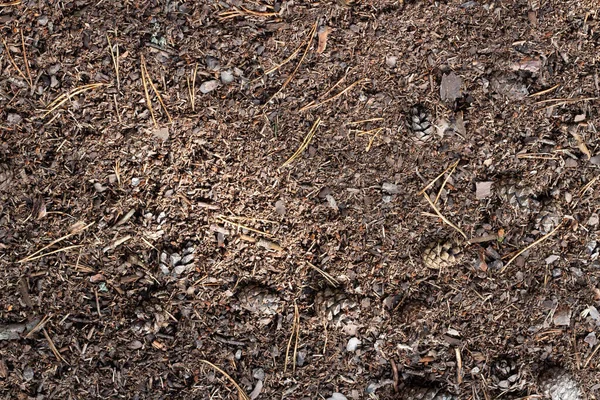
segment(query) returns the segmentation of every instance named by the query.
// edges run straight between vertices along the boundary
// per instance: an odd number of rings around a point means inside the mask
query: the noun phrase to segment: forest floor
[[[600,219],[599,61],[600,21],[597,1],[547,0],[345,1],[239,0],[208,1],[4,0],[0,4],[0,397],[14,399],[234,399],[238,398],[281,399],[404,399],[409,388],[435,386],[462,399],[540,398],[539,376],[554,366],[568,371],[579,384],[585,398],[600,398],[600,268],[598,234]],[[450,255],[435,243],[448,243]]]

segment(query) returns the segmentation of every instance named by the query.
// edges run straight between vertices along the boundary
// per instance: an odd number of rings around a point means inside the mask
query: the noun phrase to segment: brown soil
[[[53,1],[0,3],[0,174],[0,395],[8,399],[129,398],[236,399],[235,385],[202,359],[225,371],[247,394],[260,392],[260,399],[321,399],[341,392],[349,399],[402,399],[412,386],[437,386],[461,399],[522,398],[540,393],[538,377],[554,366],[569,370],[588,399],[600,395],[600,356],[593,332],[600,328],[600,264],[597,259],[599,150],[598,7],[595,1],[358,1],[353,4],[332,1]],[[462,239],[418,193],[429,182],[458,160],[458,165],[428,190],[440,213],[469,237],[492,239],[461,247],[460,257],[436,270],[424,266],[421,253],[434,242]],[[429,135],[412,128],[413,106],[427,114],[437,131]],[[314,126],[314,137],[298,157],[285,165]],[[165,108],[142,73],[144,64]],[[354,352],[346,349],[352,336],[362,342]],[[532,243],[532,247],[508,265],[508,259]],[[268,75],[264,74],[292,56],[290,61]],[[516,191],[527,199],[505,197]],[[156,123],[145,98],[147,89]],[[315,23],[318,31],[305,45]],[[483,182],[494,182],[487,194]]]

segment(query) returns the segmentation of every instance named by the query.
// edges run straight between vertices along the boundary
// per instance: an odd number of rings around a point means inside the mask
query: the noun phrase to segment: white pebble
[[[356,337],[352,337],[348,342],[346,347],[347,351],[352,352],[354,352],[362,342],[357,338]]]

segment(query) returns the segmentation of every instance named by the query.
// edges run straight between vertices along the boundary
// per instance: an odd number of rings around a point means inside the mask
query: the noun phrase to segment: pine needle
[[[257,233],[268,237],[272,237],[273,235],[269,233],[252,228],[232,221],[230,221],[219,215],[218,219],[223,222],[237,227],[241,229],[243,229]]]
[[[72,236],[82,232],[91,226],[95,224],[95,222],[93,222],[89,224],[84,226],[76,231],[69,234],[63,236],[55,240],[49,244],[43,247],[37,251],[18,261],[18,263],[21,263],[29,261],[35,256],[43,251],[60,242]]]
[[[454,229],[460,234],[463,236],[466,241],[468,239],[465,233],[459,228],[451,222],[445,217],[444,217],[426,193],[422,193],[424,197],[430,205],[438,216],[448,225]]]
[[[556,226],[552,231],[538,239],[515,254],[506,264],[499,272],[500,273],[504,272],[511,263],[519,256],[526,251],[546,240],[550,237],[554,235],[559,228],[563,225],[564,221],[564,219],[561,223]]]
[[[24,80],[31,86],[30,82],[22,71],[18,66],[12,57],[10,53],[10,50],[3,38],[2,40],[3,44],[6,50],[6,53],[10,62],[15,69]]]
[[[458,165],[459,161],[458,159],[457,161],[449,166],[441,173],[429,183],[420,191],[418,193],[419,196],[423,194],[431,187],[449,170],[454,168]]]
[[[148,72],[145,61],[142,54],[142,62],[143,62],[142,66],[143,70],[142,69],[142,74],[146,73],[146,81],[150,86],[153,90],[161,106],[168,118],[170,123],[172,123],[173,122],[171,117],[163,101],[162,97],[153,82]],[[147,89],[145,85],[145,90],[147,95],[147,99],[149,102],[149,97]],[[156,120],[154,120],[155,124],[156,126]]]
[[[292,343],[294,340],[294,347],[292,357],[292,369],[294,373],[297,362],[297,351],[299,339],[300,320],[298,308],[296,304],[294,304],[294,317],[292,326],[292,330],[288,342],[286,350],[286,355],[284,369],[284,374],[287,370],[287,368],[289,361],[289,356],[291,348]]]
[[[308,265],[323,276],[332,286],[337,287],[339,286],[339,282],[332,276],[328,273],[309,262],[307,262]]]
[[[96,88],[106,85],[103,83],[94,83],[92,84],[82,85],[82,86],[75,88],[72,92],[64,93],[59,96],[52,102],[48,105],[46,113],[41,117],[44,118],[51,113],[63,105],[68,101],[75,96]]]
[[[25,44],[23,32],[21,28],[20,32],[22,47],[22,51],[24,60],[25,68],[27,73],[28,81],[30,87],[33,87],[33,82],[29,66]]]
[[[369,80],[365,78],[361,78],[356,81],[350,85],[340,92],[333,96],[318,103],[312,103],[307,105],[300,109],[301,112],[316,108],[321,106],[322,105],[332,101],[338,98],[349,91],[350,90],[357,85],[363,82]]]
[[[145,75],[145,63],[143,55],[141,55],[141,74],[147,105],[149,110],[155,127],[158,127],[158,123],[157,123],[148,90]]]
[[[313,124],[311,128],[300,146],[296,151],[289,159],[284,162],[280,168],[283,168],[290,164],[299,157],[302,153],[308,146],[317,130],[320,125],[321,121],[320,116]]]
[[[237,389],[239,398],[243,400],[250,400],[249,396],[245,393],[243,389],[239,386],[235,380],[223,370],[210,362],[202,359],[200,362],[205,364],[209,366],[215,370],[216,371],[220,373]]]
[[[119,57],[119,48],[117,43],[116,49],[117,50],[113,51],[113,47],[109,37],[108,34],[106,36],[109,47],[109,49],[114,68],[115,69],[117,85],[117,89],[120,93],[120,84],[119,63],[118,64]]]
[[[317,21],[315,23],[310,31],[308,36],[306,40],[306,46],[302,55],[302,56],[297,65],[281,87],[270,97],[263,107],[270,103],[276,96],[284,90],[294,77],[304,60],[311,46],[313,38],[316,32],[317,28]]]

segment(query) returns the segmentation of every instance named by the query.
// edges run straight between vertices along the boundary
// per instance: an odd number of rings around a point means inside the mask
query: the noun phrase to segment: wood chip
[[[320,27],[317,34],[318,36],[318,47],[316,51],[319,54],[324,52],[326,48],[328,36],[332,29],[328,27]]]

